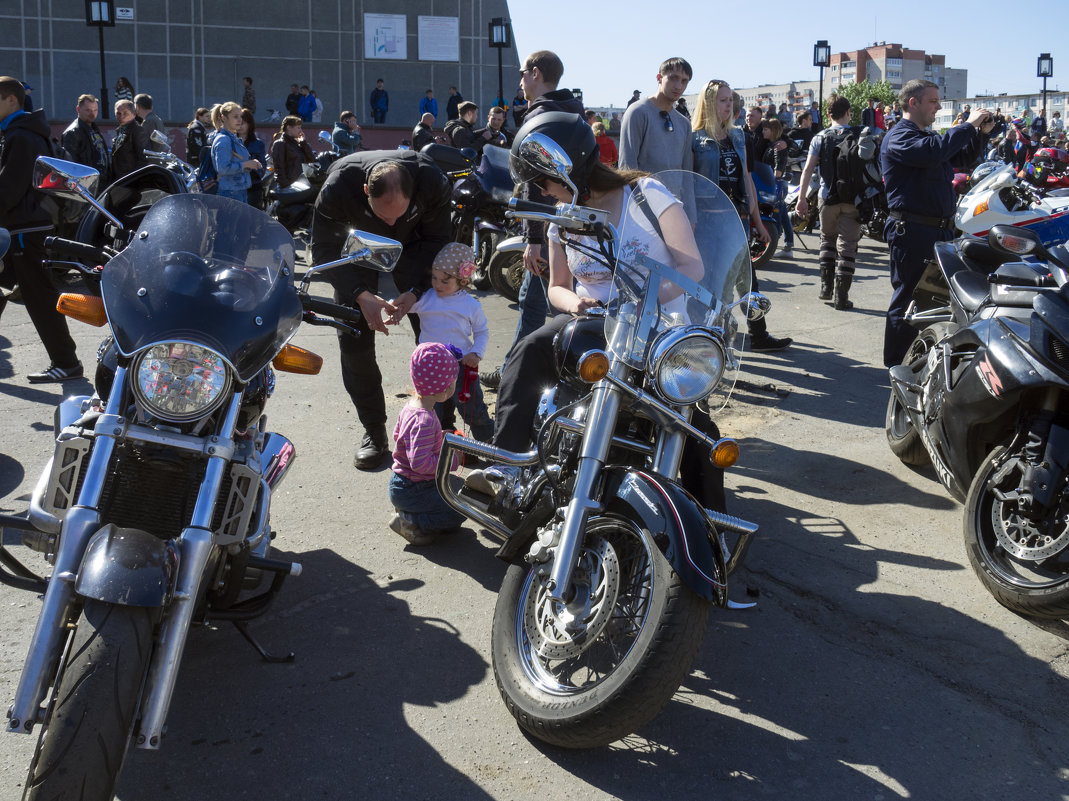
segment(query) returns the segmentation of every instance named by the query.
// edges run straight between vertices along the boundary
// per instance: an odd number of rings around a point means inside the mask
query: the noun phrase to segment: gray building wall
[[[353,110],[362,124],[369,120],[368,98],[377,78],[383,78],[391,99],[386,125],[411,128],[418,119],[418,105],[427,88],[433,88],[440,107],[439,127],[444,120],[449,85],[457,85],[464,96],[486,109],[498,92],[498,53],[488,45],[488,25],[493,17],[510,17],[507,0],[261,0],[249,4],[224,0],[117,0],[116,6],[133,9],[134,19],[103,29],[109,106],[114,100],[114,81],[125,75],[137,91],[153,95],[156,113],[169,122],[189,122],[196,107],[242,98],[242,76],[253,76],[257,100],[257,120],[265,119],[269,108],[282,109],[291,83],[309,84],[324,104],[324,124],[345,109]],[[85,25],[85,0],[5,0],[0,7],[0,73],[11,74],[32,85],[35,108],[44,107],[51,119],[70,119],[79,93],[101,94],[98,30]],[[364,14],[405,14],[407,58],[403,60],[364,58]],[[418,16],[453,17],[459,21],[459,61],[419,60]],[[515,95],[519,59],[514,46],[502,51],[504,97],[509,100]]]

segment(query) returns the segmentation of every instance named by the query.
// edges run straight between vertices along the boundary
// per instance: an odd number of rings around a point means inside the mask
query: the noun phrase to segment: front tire
[[[964,540],[969,561],[980,580],[999,603],[1011,610],[1025,615],[1047,618],[1063,618],[1069,616],[1069,504],[1063,496],[1059,506],[1049,517],[1049,528],[1042,530],[1018,512],[1016,501],[997,499],[996,490],[1009,494],[1019,486],[1023,464],[1020,453],[1009,453],[1005,447],[997,447],[982,463],[971,485],[966,501],[964,524]]]
[[[491,285],[496,292],[511,302],[518,302],[520,289],[523,281],[524,275],[523,251],[495,251],[488,264],[487,271]]]
[[[24,801],[50,801],[54,799],[85,801],[109,801],[115,792],[138,707],[142,684],[151,654],[155,609],[113,605],[87,600],[78,624],[68,661],[57,688],[50,719],[42,732],[27,780]]]
[[[751,242],[750,246],[752,266],[756,270],[764,267],[770,261],[778,246],[780,233],[778,225],[766,221],[765,226],[770,240],[766,243],[762,243],[757,237],[755,232],[751,232]]]
[[[930,460],[919,433],[913,425],[907,411],[901,404],[892,388],[885,416],[885,431],[890,449],[904,464],[918,466],[926,465]],[[912,343],[902,362],[913,370],[916,383],[923,384],[926,377],[928,353],[944,338],[949,330],[949,325],[945,323],[938,323],[923,330]]]
[[[574,601],[568,605],[552,604],[538,575],[542,566],[530,567],[517,561],[507,571],[495,609],[492,636],[492,661],[497,685],[508,708],[524,731],[550,744],[571,748],[604,746],[638,729],[656,715],[682,683],[701,644],[710,605],[685,586],[647,534],[632,521],[614,514],[589,520],[577,568],[573,574]]]

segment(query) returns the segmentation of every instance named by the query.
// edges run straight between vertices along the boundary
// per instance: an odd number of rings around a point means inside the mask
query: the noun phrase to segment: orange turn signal
[[[598,350],[593,350],[584,354],[580,359],[578,363],[578,370],[580,378],[584,381],[590,383],[595,383],[603,378],[607,375],[609,368],[609,360],[607,355],[604,351]]]
[[[107,324],[107,318],[102,298],[93,296],[69,293],[60,294],[56,307],[57,311],[71,318],[97,327],[101,327]]]
[[[285,345],[272,361],[273,366],[279,371],[310,375],[315,375],[320,372],[323,362],[323,358],[312,352],[294,345]]]
[[[737,442],[733,439],[725,438],[718,441],[712,452],[710,457],[713,464],[717,467],[723,469],[733,466],[737,461],[740,454],[740,450]]]
[[[973,211],[973,217],[978,216],[983,213],[989,211],[989,202],[985,200],[976,205]]]

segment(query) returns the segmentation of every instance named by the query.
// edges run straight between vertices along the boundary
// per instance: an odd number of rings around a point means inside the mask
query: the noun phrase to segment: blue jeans
[[[435,410],[445,430],[451,430],[455,424],[455,410],[459,410],[461,418],[469,427],[473,438],[482,442],[490,442],[493,435],[493,422],[489,415],[478,380],[475,380],[471,389],[471,398],[466,402],[461,402],[457,397],[462,387],[459,379],[452,398],[445,402],[436,404]]]
[[[513,342],[502,363],[507,361],[516,343],[521,339],[544,325],[549,312],[549,307],[546,291],[546,280],[526,270],[518,296],[518,302],[520,314]]]
[[[787,183],[781,180],[777,182],[778,191],[777,194],[780,199],[776,206],[776,214],[782,230],[784,239],[784,244],[789,247],[793,247],[794,241],[794,234],[793,225],[783,199],[787,191]]]
[[[461,525],[465,518],[447,505],[440,495],[434,480],[422,481],[415,481],[397,473],[393,473],[388,488],[389,499],[395,508],[424,532],[453,529]]]
[[[246,189],[224,190],[220,188],[217,191],[217,195],[230,198],[244,203],[248,203],[248,193]]]
[[[373,122],[375,124],[384,124],[385,122],[387,110],[377,108],[372,110]]]

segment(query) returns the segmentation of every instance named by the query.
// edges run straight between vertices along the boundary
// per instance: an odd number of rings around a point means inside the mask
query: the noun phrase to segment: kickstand
[[[264,648],[247,630],[247,623],[243,621],[232,621],[234,626],[246,640],[260,655],[263,661],[270,663],[291,663],[295,661],[295,654],[292,652],[285,656],[278,656],[268,653]]]

